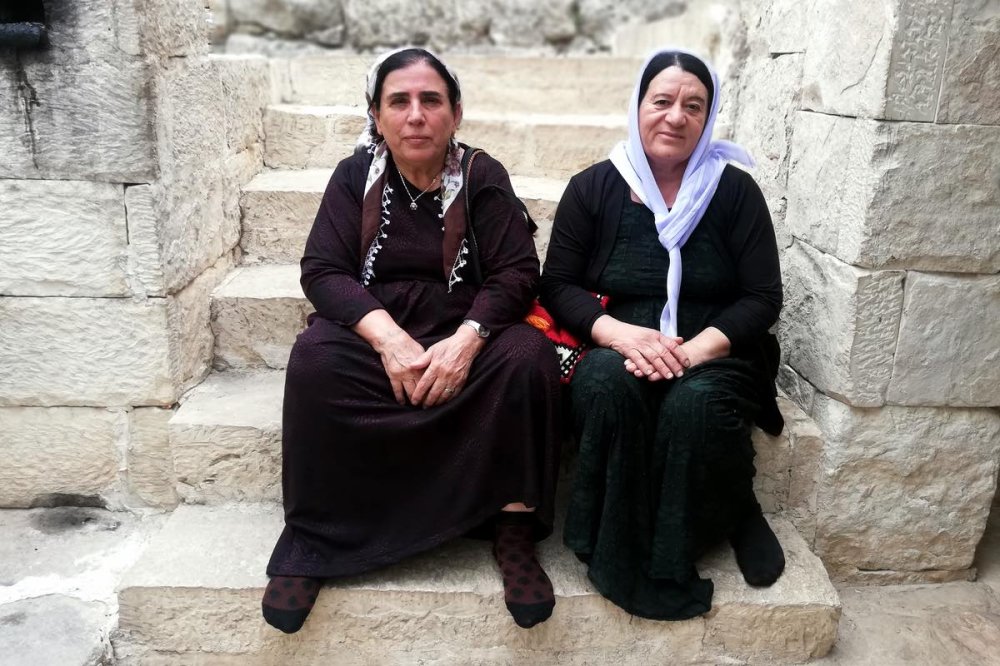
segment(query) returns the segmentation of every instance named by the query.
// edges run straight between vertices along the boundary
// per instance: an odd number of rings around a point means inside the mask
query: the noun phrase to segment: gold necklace
[[[399,175],[405,191],[411,201],[410,208],[413,212],[417,210],[417,200],[431,189],[437,181],[439,176],[434,177],[429,185],[415,197],[410,192],[406,184],[406,180],[397,166],[397,172]]]

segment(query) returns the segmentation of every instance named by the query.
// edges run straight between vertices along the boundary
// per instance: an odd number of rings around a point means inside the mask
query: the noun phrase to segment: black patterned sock
[[[786,565],[782,547],[758,507],[745,518],[729,538],[735,553],[738,565],[746,582],[751,585],[765,587],[772,585],[781,575]]]
[[[265,590],[262,602],[262,613],[266,622],[285,633],[295,633],[301,628],[313,607],[322,582],[320,579],[304,577],[276,576],[271,578]]]
[[[550,580],[537,559],[533,537],[533,514],[526,512],[502,512],[497,521],[493,552],[503,577],[505,603],[516,624],[523,628],[529,628],[549,618],[555,605],[554,591]]]

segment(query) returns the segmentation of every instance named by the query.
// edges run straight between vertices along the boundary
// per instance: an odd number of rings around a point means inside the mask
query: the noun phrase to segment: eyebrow
[[[707,100],[699,94],[694,94],[683,98],[685,102],[697,101],[703,104],[707,104]],[[672,98],[675,97],[672,93],[670,93],[663,91],[665,92],[658,92],[650,94],[650,99],[655,99],[658,97],[663,96]]]
[[[428,90],[426,91],[422,91],[418,94],[421,100],[427,101],[432,100],[440,100],[445,97],[440,92],[432,90]],[[410,96],[409,93],[400,91],[387,94],[387,99],[389,102],[400,101],[404,101],[408,100]]]

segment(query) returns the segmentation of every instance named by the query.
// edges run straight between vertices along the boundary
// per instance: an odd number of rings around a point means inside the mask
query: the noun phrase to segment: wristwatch
[[[470,319],[466,319],[462,321],[462,325],[466,325],[471,327],[477,334],[481,338],[488,338],[491,332],[488,328],[476,321]]]

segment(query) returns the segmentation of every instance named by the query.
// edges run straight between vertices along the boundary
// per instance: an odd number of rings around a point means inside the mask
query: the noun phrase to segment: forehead
[[[685,71],[676,66],[670,66],[661,71],[651,80],[646,93],[647,98],[656,93],[678,94],[689,96],[698,96],[706,100],[708,96],[708,90],[694,74]]]
[[[447,96],[447,85],[438,72],[425,61],[420,61],[395,70],[387,74],[383,83],[383,95],[405,92],[407,93],[418,92],[435,91]]]

